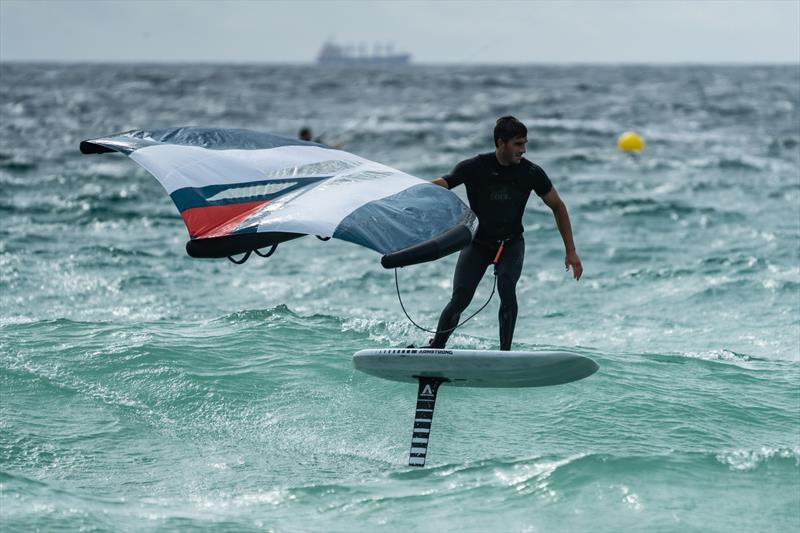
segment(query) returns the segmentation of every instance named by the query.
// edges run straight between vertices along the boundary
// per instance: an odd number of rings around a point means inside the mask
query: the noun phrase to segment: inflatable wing
[[[345,240],[382,253],[382,266],[392,268],[434,260],[461,249],[471,241],[477,229],[477,220],[473,212],[452,192],[423,180],[353,154],[314,143],[245,130],[198,128],[178,128],[147,131],[136,130],[81,142],[80,149],[84,154],[120,151],[149,171],[163,186],[178,208],[191,237],[185,248],[191,257],[227,257],[260,249],[306,235]]]

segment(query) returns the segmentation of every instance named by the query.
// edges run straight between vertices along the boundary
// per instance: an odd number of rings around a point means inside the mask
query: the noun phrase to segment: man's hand
[[[566,253],[565,262],[566,270],[569,271],[571,266],[574,279],[577,280],[581,278],[583,270],[582,264],[578,256],[575,251],[571,251]]]
[[[567,209],[554,187],[541,199],[553,212],[557,226],[563,240],[566,252],[565,263],[567,272],[572,268],[573,277],[578,281],[582,275],[583,269],[580,259],[575,251],[575,247],[573,239],[571,226]]]

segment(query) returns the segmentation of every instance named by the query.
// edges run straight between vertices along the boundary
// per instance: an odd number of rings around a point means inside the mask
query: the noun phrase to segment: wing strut
[[[419,384],[416,409],[409,460],[409,466],[423,467],[425,462],[437,392],[440,385],[450,380],[444,378],[428,377],[418,376]]]

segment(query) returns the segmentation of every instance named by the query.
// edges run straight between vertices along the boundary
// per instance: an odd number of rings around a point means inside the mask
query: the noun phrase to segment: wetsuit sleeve
[[[443,177],[448,184],[449,190],[462,184],[467,181],[472,173],[470,172],[472,165],[472,160],[466,160],[457,164],[451,172]]]
[[[538,196],[542,197],[549,193],[553,186],[549,178],[543,169],[536,165],[532,165],[530,169],[531,186]]]

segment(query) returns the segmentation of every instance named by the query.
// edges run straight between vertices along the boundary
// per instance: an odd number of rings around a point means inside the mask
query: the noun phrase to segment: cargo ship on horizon
[[[329,41],[324,43],[317,57],[317,64],[322,65],[380,66],[398,66],[410,64],[411,55],[407,53],[394,53],[391,42],[385,45],[375,44],[373,48],[373,54],[368,54],[366,45],[362,43],[356,52],[354,45],[343,46]]]

